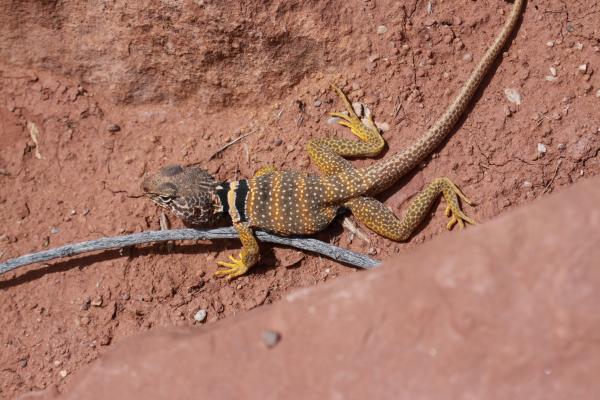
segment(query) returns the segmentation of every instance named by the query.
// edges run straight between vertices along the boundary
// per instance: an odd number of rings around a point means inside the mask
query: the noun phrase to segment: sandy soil
[[[303,148],[308,138],[350,134],[328,123],[328,113],[342,108],[327,87],[331,81],[341,84],[352,99],[364,101],[373,111],[378,122],[387,124],[388,156],[418,138],[449,103],[503,23],[511,4],[498,0],[417,1],[361,1],[257,2],[165,1],[82,3],[67,0],[62,2],[6,2],[0,5],[0,244],[0,260],[80,240],[159,228],[160,210],[139,195],[141,176],[169,162],[198,163],[222,179],[249,176],[262,165],[315,170]],[[161,326],[195,325],[194,314],[201,309],[208,310],[206,324],[276,301],[289,291],[357,272],[329,260],[288,249],[264,247],[263,264],[231,284],[212,277],[217,260],[238,252],[238,242],[178,244],[170,253],[161,245],[104,253],[23,268],[0,278],[0,397],[11,398],[20,393],[68,382],[72,374],[125,337]],[[600,77],[600,3],[585,1],[530,0],[516,36],[465,120],[439,152],[382,198],[400,215],[407,199],[429,180],[444,175],[452,178],[478,205],[465,211],[480,222],[600,171]],[[355,238],[336,221],[320,238],[361,252],[372,250],[381,260],[445,233],[442,205],[409,243],[395,243],[366,232],[372,245]],[[252,133],[214,158],[209,158],[226,142],[248,132]],[[521,105],[508,100],[518,92]],[[356,165],[368,165],[373,160],[357,160]]]

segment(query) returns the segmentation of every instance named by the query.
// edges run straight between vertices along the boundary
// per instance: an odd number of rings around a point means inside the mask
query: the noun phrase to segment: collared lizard
[[[218,182],[207,172],[198,167],[173,165],[167,166],[154,175],[143,180],[142,187],[147,196],[156,203],[170,210],[185,222],[192,225],[209,225],[228,215],[239,233],[243,248],[238,259],[230,255],[231,262],[218,261],[218,266],[225,267],[214,274],[231,279],[244,274],[259,260],[259,247],[252,229],[260,229],[283,235],[308,235],[322,230],[328,226],[341,209],[349,209],[356,218],[370,229],[383,236],[396,241],[406,241],[427,215],[429,210],[441,194],[447,200],[446,215],[450,218],[447,228],[475,223],[460,210],[459,199],[471,203],[454,183],[445,177],[434,180],[412,200],[403,218],[399,219],[374,196],[386,189],[416,166],[442,143],[466,109],[487,72],[502,50],[515,27],[524,7],[524,0],[515,0],[510,14],[503,28],[463,86],[454,101],[437,121],[420,139],[403,151],[365,168],[357,169],[343,157],[374,156],[383,150],[385,142],[371,116],[362,121],[343,92],[332,84],[333,89],[344,104],[347,113],[332,113],[339,118],[338,124],[349,128],[360,141],[336,138],[311,139],[306,150],[322,174],[312,174],[296,171],[279,171],[272,167],[263,167],[252,178],[228,182]]]

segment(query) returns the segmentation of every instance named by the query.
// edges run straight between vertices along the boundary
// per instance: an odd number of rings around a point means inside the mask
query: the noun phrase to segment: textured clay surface
[[[171,328],[128,339],[73,379],[61,399],[143,398],[296,399],[592,399],[600,389],[596,371],[600,370],[600,314],[596,312],[600,297],[600,272],[598,268],[600,232],[600,179],[594,178],[535,204],[517,209],[490,223],[445,240],[440,238],[389,260],[380,269],[364,274],[355,274],[315,288],[309,288],[286,295],[279,303],[203,328]],[[51,390],[43,395],[53,399]]]
[[[342,110],[327,85],[333,81],[344,88],[352,100],[366,102],[385,131],[389,156],[417,139],[442,112],[501,27],[511,5],[500,0],[417,1],[248,1],[244,2],[201,0],[82,2],[66,1],[4,1],[0,10],[0,260],[81,240],[158,228],[160,211],[140,195],[140,177],[170,162],[198,163],[221,179],[249,176],[262,166],[314,170],[303,147],[310,137],[351,136],[342,128],[328,124],[328,112]],[[288,249],[264,246],[262,265],[232,284],[212,278],[217,260],[238,252],[239,242],[179,243],[170,252],[160,245],[96,254],[21,269],[0,278],[0,397],[8,398],[37,389],[63,387],[79,369],[131,335],[161,327],[201,325],[193,320],[199,310],[207,310],[206,325],[285,298],[295,290],[311,287],[343,275],[359,274],[357,282],[369,276],[326,259]],[[600,5],[590,1],[530,0],[514,38],[467,116],[439,152],[381,198],[400,216],[409,198],[432,178],[449,176],[479,205],[465,211],[481,223],[600,171],[600,27]],[[383,259],[416,248],[438,236],[451,241],[462,232],[445,233],[442,203],[409,243],[395,243],[366,232],[370,244],[344,230],[338,220],[317,237]],[[212,157],[226,142],[249,133],[243,140]],[[373,160],[356,160],[356,165],[369,165]],[[422,295],[433,289],[424,284]]]

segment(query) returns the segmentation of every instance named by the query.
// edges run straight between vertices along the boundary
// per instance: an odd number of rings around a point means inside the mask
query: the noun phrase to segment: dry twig
[[[238,238],[238,234],[233,227],[206,230],[192,229],[184,229],[157,231],[149,231],[115,237],[107,237],[64,246],[36,253],[29,254],[0,263],[0,275],[22,266],[64,257],[68,257],[84,253],[102,250],[117,249],[145,243],[178,240],[209,240]],[[324,255],[340,262],[366,269],[371,269],[379,265],[379,261],[358,253],[348,250],[311,238],[289,237],[281,237],[257,230],[256,235],[260,241],[274,243],[289,246]]]
[[[209,161],[226,149],[237,142],[255,132],[253,131],[249,132],[249,133],[242,135],[235,139],[227,143],[220,148],[208,158]]]

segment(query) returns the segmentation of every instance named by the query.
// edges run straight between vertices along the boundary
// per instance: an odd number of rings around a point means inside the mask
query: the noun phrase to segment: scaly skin
[[[194,225],[216,223],[225,213],[239,232],[243,247],[239,258],[230,257],[231,262],[217,262],[223,268],[215,274],[230,279],[244,274],[259,260],[259,248],[252,229],[260,229],[284,235],[302,235],[315,233],[325,228],[335,217],[341,208],[350,209],[355,217],[372,230],[385,237],[399,241],[407,240],[427,215],[429,210],[441,194],[447,202],[446,214],[450,219],[447,226],[450,230],[456,223],[461,227],[475,222],[461,211],[459,201],[470,202],[454,183],[444,177],[436,179],[412,200],[404,217],[399,220],[387,207],[372,196],[386,189],[416,166],[443,142],[465,111],[484,77],[502,50],[515,27],[524,7],[524,0],[515,0],[512,10],[504,27],[463,86],[455,100],[426,134],[408,148],[367,168],[358,169],[342,157],[375,156],[383,150],[385,143],[371,117],[364,122],[356,115],[349,101],[339,88],[332,86],[346,108],[347,114],[333,113],[339,120],[339,124],[349,128],[359,141],[334,138],[314,139],[308,142],[307,151],[323,175],[310,174],[294,171],[278,171],[273,167],[263,167],[249,180],[218,183],[206,172],[197,167],[167,166],[155,175],[144,180],[142,186],[147,195],[156,203],[170,209],[187,223]]]

